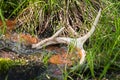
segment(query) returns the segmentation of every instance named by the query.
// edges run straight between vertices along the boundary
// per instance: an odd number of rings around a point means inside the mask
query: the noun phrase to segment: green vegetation
[[[76,28],[74,29],[79,28],[79,33],[83,35],[85,30],[89,30],[96,15],[100,6],[102,9],[102,14],[99,22],[97,26],[96,30],[84,47],[87,53],[86,59],[86,63],[78,68],[74,70],[67,71],[66,69],[62,72],[66,75],[63,76],[65,80],[69,79],[72,80],[79,78],[86,80],[91,79],[98,79],[100,80],[104,78],[109,79],[113,78],[113,80],[116,79],[120,79],[120,77],[115,77],[120,74],[120,73],[116,74],[120,69],[120,41],[120,4],[119,0],[91,0],[82,0],[84,1],[76,0],[61,0],[63,1],[57,0],[20,0],[20,2],[16,0],[6,0],[8,1],[1,0],[0,3],[1,4],[0,9],[0,16],[2,21],[4,22],[4,18],[8,19],[12,18],[16,18],[16,19],[20,24],[21,27],[16,31],[23,32],[27,32],[33,35],[40,35],[45,32],[47,36],[47,34],[45,31],[51,32],[50,36],[51,35],[55,32],[62,26],[67,26],[67,18],[68,20],[69,18],[70,22],[69,24],[74,26]],[[47,64],[46,59],[48,59],[48,55],[43,61]],[[79,65],[75,65],[72,69],[76,66],[78,66]],[[4,26],[6,25],[5,23]],[[1,34],[1,29],[0,32]]]
[[[6,59],[0,58],[0,72],[4,72],[5,73],[14,63],[12,60],[8,59]]]
[[[12,66],[17,65],[21,65],[25,64],[25,61],[23,60],[12,60],[8,58],[0,58],[0,74],[3,73],[3,74],[7,72]]]

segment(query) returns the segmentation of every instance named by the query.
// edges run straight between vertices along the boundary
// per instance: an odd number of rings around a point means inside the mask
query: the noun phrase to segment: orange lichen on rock
[[[38,38],[37,37],[33,37],[33,36],[29,34],[25,34],[23,33],[19,34],[15,33],[13,35],[10,31],[14,30],[15,29],[16,21],[17,20],[7,20],[5,21],[6,23],[6,27],[7,25],[6,30],[7,30],[5,34],[5,39],[7,39],[11,40],[15,42],[21,42],[27,45],[32,44],[34,44],[38,42]],[[3,27],[3,23],[0,19],[0,29],[4,28]]]
[[[29,34],[20,33],[20,34],[15,33],[13,34],[5,34],[5,38],[10,40],[14,42],[20,42],[26,45],[34,44],[38,42],[39,39],[36,37]]]
[[[50,63],[55,64],[66,64],[71,65],[72,63],[72,62],[69,58],[68,60],[68,55],[64,53],[64,54],[53,55],[49,60]]]
[[[63,64],[67,64],[69,66],[73,65],[74,63],[79,61],[82,57],[82,51],[80,49],[76,49],[77,53],[76,55],[75,53],[73,54],[74,53],[70,54],[65,53],[54,55],[52,55],[49,60],[50,63],[55,64],[61,64],[59,65]]]
[[[8,20],[4,21],[6,22],[7,29],[6,27],[7,30],[11,30],[15,29],[16,21],[17,20]],[[0,27],[2,27],[3,23],[0,19]]]
[[[29,34],[20,34],[20,39],[24,39],[22,40],[24,41],[28,44],[34,44],[38,42],[38,38],[36,37],[34,37]]]
[[[54,64],[58,64],[62,65],[67,64],[69,66],[73,65],[76,60],[78,60],[78,57],[76,55],[72,54],[63,53],[61,54],[53,55],[49,60],[50,63]]]

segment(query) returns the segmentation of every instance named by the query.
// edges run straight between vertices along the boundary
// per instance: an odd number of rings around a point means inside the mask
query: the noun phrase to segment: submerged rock
[[[39,76],[45,72],[46,71],[46,67],[42,64],[38,63],[34,63],[36,64],[22,65],[23,66],[19,65],[15,66],[10,69],[7,75],[8,75],[8,76],[7,80],[34,80],[35,79],[36,80],[38,76]]]

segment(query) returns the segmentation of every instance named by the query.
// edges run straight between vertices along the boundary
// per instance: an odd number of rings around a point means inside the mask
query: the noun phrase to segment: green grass
[[[96,70],[94,69],[100,69],[101,67],[103,68],[102,71],[101,71],[99,76],[98,76],[100,80],[104,77],[108,78],[106,76],[106,74],[113,66],[111,68],[111,64],[112,66],[113,64],[115,68],[115,65],[114,64],[118,61],[115,61],[120,58],[118,55],[120,55],[120,47],[119,49],[120,43],[120,20],[119,15],[120,17],[119,10],[120,10],[118,6],[119,5],[120,5],[119,3],[110,3],[110,5],[105,7],[102,12],[102,16],[97,28],[97,30],[95,32],[94,37],[93,35],[90,39],[90,42],[88,50],[87,60],[89,68],[91,72],[91,74],[94,78],[95,77],[95,73],[98,73],[94,71]],[[117,68],[116,69],[117,71]]]
[[[8,18],[14,17],[15,16],[18,18],[23,19],[23,23],[21,28],[18,31],[24,32],[24,30],[29,32],[31,34],[41,34],[36,31],[36,29],[39,25],[39,31],[44,32],[44,29],[49,28],[49,27],[54,29],[51,30],[54,30],[53,33],[56,32],[59,27],[55,27],[58,26],[64,26],[68,25],[66,23],[67,15],[69,15],[69,17],[73,19],[73,26],[78,20],[78,25],[83,25],[79,27],[81,28],[80,33],[84,33],[83,30],[90,29],[90,28],[98,10],[98,6],[102,7],[102,14],[99,22],[94,33],[90,38],[88,44],[84,46],[85,50],[87,51],[86,62],[83,66],[74,65],[74,67],[79,66],[73,70],[68,70],[67,72],[66,67],[63,72],[63,74],[64,80],[71,79],[69,80],[74,80],[73,75],[76,77],[86,80],[90,79],[90,78],[94,79],[98,79],[100,80],[104,78],[108,78],[111,79],[112,77],[108,76],[110,71],[111,72],[115,72],[114,76],[118,75],[117,74],[116,71],[120,71],[120,61],[119,63],[120,55],[120,6],[120,2],[117,0],[102,0],[99,2],[92,0],[83,0],[85,1],[81,2],[78,0],[68,0],[67,2],[63,1],[55,0],[47,0],[49,1],[43,0],[38,1],[36,0],[23,0],[19,3],[22,3],[18,5],[14,4],[19,2],[15,2],[11,0],[12,1],[7,2],[7,5],[3,0],[2,5],[0,11],[1,20],[4,22],[4,18],[3,15],[8,14]],[[84,22],[79,22],[79,20],[77,17],[81,15],[78,14],[81,14],[84,20]],[[46,62],[48,59],[49,55],[43,59],[43,62],[48,63]],[[31,12],[27,15],[25,15],[25,11],[28,11],[26,10],[31,10]],[[74,51],[71,49],[72,45],[69,46],[69,52]],[[60,12],[61,13],[62,21],[57,18],[60,17]],[[6,32],[4,28],[3,33]],[[5,22],[4,25],[5,27]]]
[[[3,23],[3,28],[0,28],[0,34],[4,34],[6,31],[6,25],[4,17],[2,13],[2,10],[0,8],[0,16],[1,20]]]

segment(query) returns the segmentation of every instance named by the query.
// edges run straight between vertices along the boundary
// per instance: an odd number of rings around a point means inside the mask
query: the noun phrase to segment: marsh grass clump
[[[74,30],[83,34],[81,35],[84,35],[90,25],[91,21],[92,23],[91,19],[96,16],[94,14],[99,10],[100,6],[99,2],[95,1],[95,2],[91,0],[90,2],[88,1],[91,4],[87,5],[89,4],[85,1],[77,1],[71,0],[65,1],[61,1],[55,0],[57,1],[52,0],[44,1],[33,1],[31,0],[29,3],[17,17],[16,19],[18,22],[19,29],[20,31],[29,32],[31,34],[36,34],[43,37],[49,37],[55,33],[58,29],[64,26],[67,28],[68,26],[72,26],[73,29],[76,29]],[[65,34],[69,33],[66,29]],[[93,6],[89,6],[93,4],[95,6],[91,7]],[[86,23],[89,26],[85,26]],[[68,36],[67,34],[66,36]],[[47,35],[49,36],[46,36]]]

